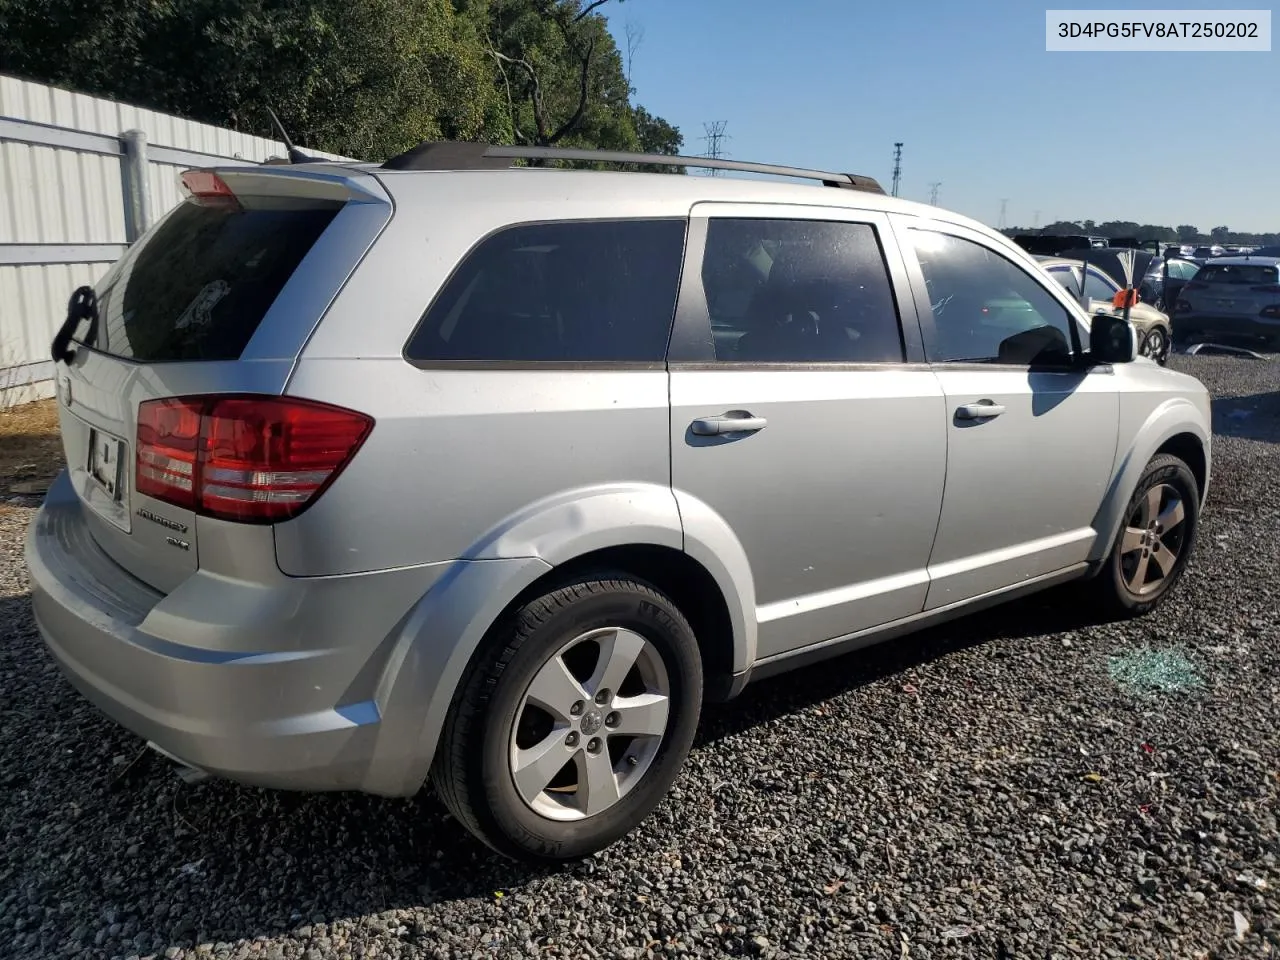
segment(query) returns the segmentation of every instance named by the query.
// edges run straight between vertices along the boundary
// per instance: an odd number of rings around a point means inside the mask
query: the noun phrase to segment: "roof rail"
[[[857,174],[828,172],[769,164],[688,156],[588,149],[529,146],[510,146],[458,141],[427,141],[386,161],[382,167],[394,170],[440,170],[508,168],[515,159],[552,159],[607,163],[682,166],[755,173],[821,181],[826,186],[883,194],[884,190],[875,179]]]

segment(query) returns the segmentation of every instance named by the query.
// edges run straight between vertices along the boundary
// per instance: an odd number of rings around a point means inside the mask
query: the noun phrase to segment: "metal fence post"
[[[125,132],[122,136],[125,150],[126,178],[128,189],[126,200],[126,222],[129,242],[135,242],[151,225],[151,203],[146,134],[143,130],[134,129]]]

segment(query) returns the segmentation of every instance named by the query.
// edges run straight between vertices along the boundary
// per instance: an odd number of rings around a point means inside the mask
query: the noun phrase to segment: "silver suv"
[[[1181,287],[1174,309],[1174,327],[1179,339],[1188,344],[1210,337],[1260,342],[1280,349],[1280,258],[1248,255],[1213,259],[1200,268],[1192,280]]]
[[[1133,327],[1114,317],[1089,318],[1031,256],[995,232],[955,214],[887,197],[874,181],[852,175],[719,163],[826,185],[746,178],[514,167],[511,158],[710,165],[701,159],[429,144],[380,166],[324,163],[188,171],[188,198],[145,235],[93,290],[80,289],[54,347],[66,465],[30,528],[26,551],[39,630],[67,678],[95,705],[195,776],[212,774],[273,788],[414,795],[429,778],[457,819],[502,854],[549,861],[586,856],[634,829],[667,793],[689,752],[703,702],[733,697],[750,681],[1078,577],[1097,601],[1124,615],[1147,612],[1166,596],[1190,557],[1210,473],[1210,401],[1200,382],[1137,356]]]

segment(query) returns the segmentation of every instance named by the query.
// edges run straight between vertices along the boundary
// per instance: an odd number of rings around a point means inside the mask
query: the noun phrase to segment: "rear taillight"
[[[252,523],[271,523],[295,517],[319,496],[347,465],[373,427],[373,420],[364,414],[311,401],[287,398],[227,395],[143,401],[139,408],[136,461],[136,488],[139,493],[213,517]]]
[[[1280,305],[1271,305],[1263,308],[1260,312],[1260,316],[1270,319],[1280,319]]]

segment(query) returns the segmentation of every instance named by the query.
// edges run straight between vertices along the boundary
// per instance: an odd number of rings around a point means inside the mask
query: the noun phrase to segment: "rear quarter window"
[[[310,199],[241,196],[234,200],[185,200],[117,262],[98,285],[98,324],[82,323],[75,339],[101,352],[143,363],[238,359],[291,275],[343,206],[343,202]]]
[[[426,312],[405,348],[406,359],[422,364],[456,361],[501,362],[663,362],[673,318],[687,223],[682,219],[646,220],[550,222],[512,226],[483,239],[460,264]]]

